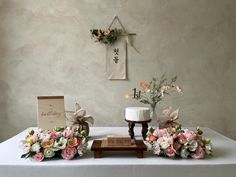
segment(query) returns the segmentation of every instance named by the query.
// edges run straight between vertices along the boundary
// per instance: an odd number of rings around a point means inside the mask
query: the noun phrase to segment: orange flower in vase
[[[138,92],[136,88],[132,89],[134,90],[134,95],[132,98],[140,101],[141,103],[150,105],[151,109],[151,118],[153,119],[157,119],[156,113],[155,110],[157,103],[159,103],[159,102],[173,91],[181,92],[182,90],[180,86],[176,86],[175,83],[177,79],[177,76],[174,77],[170,79],[170,81],[164,76],[166,75],[162,75],[160,79],[156,78],[153,78],[151,81],[147,83],[142,81],[139,85],[141,88],[140,92],[139,90]],[[125,98],[130,98],[130,96],[128,96],[132,94],[126,94]]]

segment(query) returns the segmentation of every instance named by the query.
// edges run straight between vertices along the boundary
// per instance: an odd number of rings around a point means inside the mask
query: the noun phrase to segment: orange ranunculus
[[[69,138],[67,143],[69,147],[74,147],[78,145],[78,141],[76,137],[72,138]]]
[[[145,89],[149,89],[150,88],[150,84],[144,82],[140,82],[140,86]]]
[[[140,82],[140,87],[144,87],[143,88],[145,87],[145,82]]]
[[[54,140],[52,139],[46,139],[48,140],[44,140],[41,145],[42,145],[43,148],[51,148],[53,146],[54,142]]]

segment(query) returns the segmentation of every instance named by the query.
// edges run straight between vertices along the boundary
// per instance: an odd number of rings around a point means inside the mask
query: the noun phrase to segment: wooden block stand
[[[92,145],[91,150],[94,151],[94,158],[101,158],[102,156],[102,152],[105,151],[132,151],[136,152],[137,159],[138,158],[143,158],[144,152],[145,150],[146,152],[147,148],[143,142],[142,140],[135,140],[135,145],[129,146],[102,146],[102,141],[104,140],[94,140]]]

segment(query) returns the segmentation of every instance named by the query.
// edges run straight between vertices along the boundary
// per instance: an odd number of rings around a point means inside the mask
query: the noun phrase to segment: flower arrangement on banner
[[[154,111],[157,104],[158,103],[167,95],[171,95],[169,94],[173,91],[181,92],[182,94],[182,88],[174,83],[177,81],[177,76],[173,77],[169,82],[168,79],[164,76],[166,75],[162,75],[160,79],[160,80],[157,78],[153,78],[149,83],[143,82],[140,83],[140,86],[142,90],[138,91],[137,90],[136,88],[133,89],[133,93],[134,94],[128,93],[124,96],[127,98],[133,97],[132,98],[140,101],[140,102],[145,104],[149,104],[153,110]]]
[[[21,157],[22,158],[32,158],[37,161],[41,161],[45,159],[49,159],[55,157],[61,157],[64,159],[68,160],[73,158],[77,155],[81,156],[86,152],[87,148],[87,139],[86,134],[82,133],[84,132],[79,133],[79,131],[75,129],[72,129],[69,127],[65,128],[56,128],[53,130],[32,130],[26,135],[25,139],[20,141],[20,148],[22,148],[24,153]]]
[[[203,139],[202,136],[202,132],[199,127],[194,131],[187,129],[182,129],[180,124],[174,128],[170,128],[158,129],[149,128],[146,140],[149,144],[153,153],[159,156],[163,156],[173,158],[177,157],[182,158],[188,158],[199,159],[203,158],[207,155],[212,155],[212,147],[211,140],[209,139]]]
[[[113,29],[108,28],[107,30],[96,29],[92,29],[90,30],[92,38],[95,38],[95,43],[111,44],[115,42],[122,34],[122,30],[120,29],[115,28]]]

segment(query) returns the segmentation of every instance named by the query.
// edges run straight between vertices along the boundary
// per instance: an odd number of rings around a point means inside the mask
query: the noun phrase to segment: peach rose
[[[51,148],[53,146],[54,142],[54,140],[52,139],[47,139],[49,140],[44,140],[41,145],[44,149],[47,148]]]

